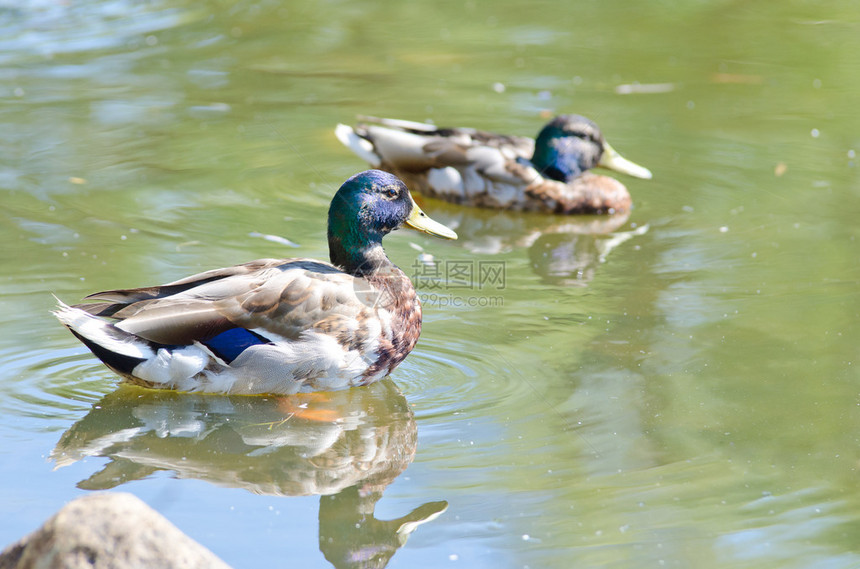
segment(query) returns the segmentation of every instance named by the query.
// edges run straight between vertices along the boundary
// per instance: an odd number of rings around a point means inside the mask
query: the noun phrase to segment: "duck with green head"
[[[501,209],[569,214],[600,214],[627,211],[632,203],[626,187],[618,180],[591,172],[592,168],[601,167],[645,179],[651,179],[651,171],[624,158],[609,145],[595,122],[578,115],[557,116],[543,128],[536,139],[496,134],[468,128],[438,128],[431,124],[367,117],[355,127],[339,124],[335,132],[340,141],[373,166],[392,172],[403,178],[412,190],[455,203]]]
[[[422,313],[419,299],[408,277],[389,260],[382,247],[382,237],[404,225],[446,239],[456,239],[456,233],[427,217],[415,203],[402,181],[387,172],[372,169],[349,178],[334,196],[329,210],[328,235],[331,263],[306,258],[258,260],[232,267],[212,270],[161,286],[100,292],[86,297],[93,303],[70,306],[60,303],[55,314],[66,327],[109,367],[134,384],[185,391],[240,394],[326,391],[373,383],[389,374],[410,352],[420,336]]]

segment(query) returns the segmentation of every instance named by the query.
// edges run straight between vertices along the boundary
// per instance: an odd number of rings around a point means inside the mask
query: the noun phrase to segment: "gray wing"
[[[467,128],[438,128],[430,124],[369,117],[362,117],[368,122],[362,123],[351,129],[342,125],[338,127],[338,137],[358,154],[377,166],[384,163],[400,171],[413,172],[450,167],[461,169],[472,169],[497,181],[512,183],[519,181],[519,175],[512,172],[511,163],[515,163],[518,158],[530,159],[534,150],[534,140],[526,137],[504,135]]]
[[[337,336],[347,342],[355,340],[355,336],[362,333],[362,323],[375,316],[372,305],[355,292],[365,285],[329,264],[307,259],[274,260],[264,259],[237,266],[209,271],[161,286],[101,292],[86,298],[103,302],[77,306],[92,314],[114,318],[121,329],[158,343],[176,345],[208,340],[229,329],[238,327],[265,332],[288,339],[295,339],[305,330],[314,328]]]

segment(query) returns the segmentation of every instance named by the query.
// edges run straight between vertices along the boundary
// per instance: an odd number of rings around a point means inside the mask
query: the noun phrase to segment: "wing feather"
[[[510,167],[520,159],[529,160],[534,152],[534,140],[526,137],[504,135],[467,128],[451,128],[439,129],[430,124],[366,117],[376,124],[361,124],[356,127],[355,133],[370,142],[382,162],[400,171],[417,172],[450,166],[462,170],[471,168],[497,182],[519,184],[524,180],[518,174],[523,170]]]
[[[304,331],[315,329],[334,336],[344,344],[355,345],[366,340],[366,326],[360,325],[376,315],[371,303],[362,300],[356,291],[368,285],[328,264],[308,259],[292,259],[284,260],[264,259],[237,266],[209,271],[161,286],[100,292],[86,298],[103,301],[79,306],[88,313],[115,318],[119,328],[152,341],[169,345],[182,345],[209,340],[228,330],[238,327],[267,332],[266,337],[273,336],[296,341]]]

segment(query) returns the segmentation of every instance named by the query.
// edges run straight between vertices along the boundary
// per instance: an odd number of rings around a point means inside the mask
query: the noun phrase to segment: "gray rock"
[[[162,516],[133,495],[125,493],[99,493],[78,498],[65,506],[38,530],[0,552],[0,569],[231,569],[207,549],[187,536]]]

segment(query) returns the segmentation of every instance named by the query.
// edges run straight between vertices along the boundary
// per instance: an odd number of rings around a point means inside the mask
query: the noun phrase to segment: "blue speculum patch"
[[[254,345],[270,343],[269,341],[255,333],[243,328],[233,328],[218,335],[203,343],[211,350],[222,359],[228,363],[232,362],[236,358],[246,349]]]

